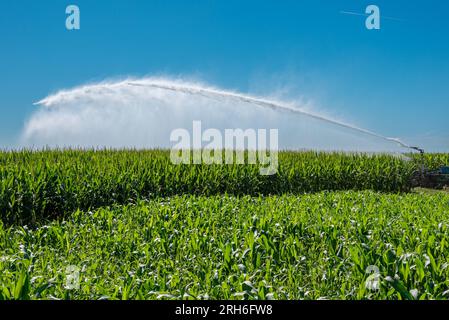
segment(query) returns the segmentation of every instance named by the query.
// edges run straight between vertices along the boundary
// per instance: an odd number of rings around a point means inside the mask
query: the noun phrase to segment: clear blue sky
[[[356,124],[389,136],[395,136],[433,148],[449,148],[449,2],[445,0],[416,0],[412,1],[386,0],[358,1],[354,0],[334,1],[267,1],[220,0],[214,1],[126,0],[30,1],[3,1],[0,10],[0,146],[14,145],[25,121],[36,107],[31,104],[57,90],[111,77],[155,75],[159,74],[195,76],[214,85],[243,92],[263,93],[277,87],[288,86],[293,93],[313,100],[326,111]],[[383,20],[379,32],[365,29],[364,17],[341,14],[342,10],[363,13],[368,4],[378,4],[382,15],[402,20]],[[77,4],[81,11],[81,31],[65,30],[65,7],[70,4]]]

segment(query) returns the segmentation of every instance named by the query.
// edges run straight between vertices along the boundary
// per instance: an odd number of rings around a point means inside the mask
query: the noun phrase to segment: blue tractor
[[[411,148],[420,152],[422,158],[421,169],[415,172],[412,178],[412,187],[420,187],[436,189],[449,189],[449,166],[442,166],[436,170],[429,170],[425,165],[424,154],[424,150],[416,147]]]

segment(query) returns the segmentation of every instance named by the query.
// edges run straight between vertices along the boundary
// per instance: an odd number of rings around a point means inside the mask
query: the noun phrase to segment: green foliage
[[[411,155],[408,161],[392,156],[382,155],[300,152],[280,152],[278,174],[271,176],[259,175],[259,165],[172,165],[168,150],[137,151],[133,150],[112,151],[55,150],[35,152],[28,151],[0,152],[0,299],[256,299],[448,299],[449,292],[449,195],[441,192],[409,194],[412,173],[423,165],[420,155]],[[434,169],[449,162],[449,154],[424,155],[425,166]],[[72,289],[67,286],[67,269],[70,265],[80,269],[80,288]],[[373,275],[366,271],[373,266],[379,269],[379,290],[371,291],[365,284]]]
[[[172,165],[168,150],[137,151],[129,150],[116,151],[110,150],[88,151],[74,150],[33,152],[29,151],[7,152],[0,152],[0,220],[8,224],[24,224],[35,225],[43,221],[66,217],[76,210],[90,210],[115,204],[131,204],[143,199],[186,194],[210,196],[219,194],[242,195],[277,195],[286,193],[297,194],[327,190],[364,190],[368,189],[385,192],[401,192],[410,190],[410,177],[416,166],[415,161],[404,161],[397,157],[382,155],[300,152],[281,152],[279,156],[279,169],[277,174],[272,176],[263,176],[259,174],[259,165]]]
[[[425,167],[431,170],[435,170],[440,168],[442,166],[449,166],[449,154],[437,153],[433,153],[435,154],[425,154],[424,157],[424,163]],[[415,161],[419,163],[423,163],[423,158],[419,155],[415,154],[414,157]]]
[[[132,205],[104,208],[91,212],[78,211],[63,221],[56,221],[33,229],[19,226],[7,227],[0,225],[0,299],[207,299],[386,299],[448,299],[449,292],[449,195],[442,193],[431,195],[407,194],[385,194],[368,191],[362,192],[324,192],[306,195],[290,195],[258,197],[213,196],[209,197],[187,195],[153,199]],[[69,264],[80,268],[80,288],[72,290],[65,289],[65,269]],[[378,291],[371,291],[364,286],[369,275],[366,271],[371,264],[380,270],[380,285]]]

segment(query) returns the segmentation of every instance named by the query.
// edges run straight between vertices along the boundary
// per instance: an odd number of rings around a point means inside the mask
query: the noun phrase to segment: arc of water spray
[[[233,99],[237,101],[257,105],[261,107],[268,108],[278,111],[284,111],[302,115],[345,128],[390,142],[396,143],[400,146],[412,150],[418,150],[418,148],[409,145],[399,140],[401,139],[384,136],[375,132],[355,126],[351,125],[319,115],[295,108],[272,101],[240,94],[212,89],[178,85],[172,85],[156,83],[148,83],[128,82],[129,86],[144,87],[181,92],[187,94],[199,94],[210,98],[217,97],[228,99]]]

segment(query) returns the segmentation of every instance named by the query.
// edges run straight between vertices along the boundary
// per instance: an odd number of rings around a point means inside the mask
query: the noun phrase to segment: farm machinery
[[[435,189],[449,189],[449,166],[442,166],[436,170],[431,170],[426,167],[424,155],[426,154],[423,149],[416,147],[412,147],[410,148],[419,152],[421,156],[421,162],[420,169],[414,172],[412,179],[412,187],[419,187]]]

